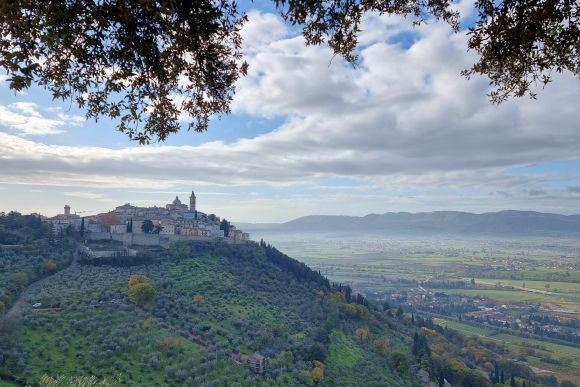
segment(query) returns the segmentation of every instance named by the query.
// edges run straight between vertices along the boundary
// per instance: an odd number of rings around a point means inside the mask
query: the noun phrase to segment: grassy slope
[[[327,368],[327,377],[330,384],[355,385],[359,385],[364,380],[366,386],[405,386],[408,381],[403,381],[394,377],[385,366],[387,361],[366,350],[351,336],[342,331],[334,330],[330,336],[329,354],[326,360]],[[372,357],[374,361],[364,362]]]
[[[50,298],[61,302],[64,310],[58,313],[26,312],[24,327],[17,336],[23,347],[19,354],[25,366],[16,368],[16,375],[35,381],[42,374],[95,374],[99,376],[118,375],[135,385],[198,385],[203,381],[212,380],[217,385],[245,384],[250,385],[294,385],[298,379],[287,372],[263,377],[256,377],[227,360],[226,351],[261,352],[271,356],[282,350],[294,351],[299,366],[299,354],[304,352],[320,330],[322,314],[319,301],[310,288],[302,284],[291,275],[265,260],[257,247],[249,250],[245,256],[237,256],[230,250],[213,255],[183,252],[158,260],[154,264],[129,267],[81,266],[53,276],[39,288],[32,287],[26,301],[31,304],[41,299]],[[331,381],[359,380],[370,370],[376,380],[389,381],[389,385],[407,385],[390,370],[384,360],[366,349],[358,363],[351,368],[342,368],[335,360],[345,349],[331,343],[327,376]],[[128,277],[132,274],[143,274],[150,278],[158,291],[155,304],[144,311],[99,306],[98,301],[125,297]],[[218,344],[217,363],[213,351],[179,338],[175,331],[158,327],[144,328],[143,324],[148,314],[162,321]],[[179,340],[179,348],[172,351],[162,351],[157,343],[166,336]],[[352,342],[352,330],[339,325],[336,335]],[[196,303],[192,298],[197,292],[203,296],[203,301]]]

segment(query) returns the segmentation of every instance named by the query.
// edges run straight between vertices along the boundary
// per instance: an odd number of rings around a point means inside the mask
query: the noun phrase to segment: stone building
[[[264,356],[258,354],[254,354],[250,355],[242,354],[239,358],[239,362],[244,366],[253,372],[259,374],[263,374],[265,370],[265,360]]]
[[[166,209],[169,211],[184,212],[188,211],[189,207],[185,204],[183,204],[179,199],[177,195],[175,199],[172,203],[166,205]]]
[[[53,227],[55,232],[58,232],[67,228],[70,226],[77,230],[80,230],[82,220],[80,216],[75,214],[71,214],[71,207],[68,205],[64,205],[64,214],[59,214],[51,218],[46,219]]]

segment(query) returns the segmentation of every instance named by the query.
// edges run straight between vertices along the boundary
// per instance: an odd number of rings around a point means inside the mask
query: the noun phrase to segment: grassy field
[[[471,336],[479,336],[486,337],[496,332],[495,330],[485,328],[464,323],[459,322],[454,320],[448,320],[440,318],[434,318],[433,320],[440,325],[448,327],[448,328],[457,330],[466,335]]]
[[[341,332],[335,331],[330,336],[331,343],[329,347],[329,364],[341,368],[353,368],[363,355],[363,350],[356,344],[352,338]]]
[[[514,280],[493,278],[475,278],[476,283],[491,285],[493,285],[499,282],[501,286],[525,287],[525,288],[558,293],[569,293],[580,296],[580,282],[577,283],[573,282],[561,282],[539,281]],[[548,283],[549,287],[545,287]],[[466,280],[470,280],[467,277]]]
[[[570,380],[576,383],[580,382],[580,348],[562,345],[535,339],[523,338],[507,334],[500,333],[498,334],[493,330],[456,321],[439,318],[433,320],[441,325],[458,331],[468,336],[476,336],[488,341],[494,342],[501,345],[509,350],[515,358],[521,359],[525,357],[526,361],[532,366],[540,370],[546,370],[555,373],[560,380]],[[567,358],[571,360],[569,365],[554,364],[553,360],[559,361],[563,358]]]
[[[576,265],[580,256],[580,241],[574,239],[556,238],[534,239],[518,238],[436,237],[383,236],[375,235],[343,235],[339,236],[298,234],[257,233],[253,236],[273,243],[283,251],[313,266],[327,271],[330,276],[338,275],[342,278],[347,278],[349,273],[353,274],[353,278],[359,278],[357,272],[382,273],[391,276],[401,275],[417,277],[442,273],[453,276],[483,269],[489,270],[490,274],[484,277],[514,280],[580,283],[580,270],[566,270],[553,267],[566,261],[572,266]],[[524,261],[524,265],[516,271],[504,271],[501,266],[512,261]],[[497,267],[497,271],[490,270],[489,265]],[[492,277],[495,272],[498,276]]]

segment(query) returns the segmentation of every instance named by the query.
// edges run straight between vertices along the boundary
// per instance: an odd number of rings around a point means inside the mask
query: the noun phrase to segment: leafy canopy
[[[149,280],[145,276],[137,275],[131,275],[128,282],[128,296],[131,301],[137,305],[142,307],[150,303],[154,300],[156,293],[155,288],[150,284]]]
[[[188,128],[198,131],[206,130],[210,115],[228,112],[234,83],[246,70],[246,64],[241,61],[239,29],[247,17],[238,13],[235,2],[224,0],[13,0],[0,2],[0,66],[6,69],[10,77],[10,87],[17,91],[28,88],[34,82],[47,88],[55,98],[74,101],[87,112],[87,117],[96,119],[103,115],[120,120],[118,130],[141,143],[164,139],[180,129],[179,115],[182,110],[193,118]]]
[[[0,2],[0,66],[8,72],[11,89],[20,91],[36,83],[48,89],[56,99],[68,100],[86,110],[87,118],[108,117],[119,120],[117,129],[142,144],[164,140],[181,129],[180,116],[182,112],[190,117],[189,130],[206,131],[210,117],[228,113],[236,80],[247,73],[247,65],[242,59],[240,29],[248,18],[238,10],[235,0],[11,0]],[[492,101],[499,103],[513,96],[535,95],[533,87],[550,83],[552,71],[568,71],[580,76],[580,56],[579,3],[567,0],[481,0],[475,3],[479,14],[469,33],[469,48],[479,54],[479,60],[463,73],[467,78],[479,73],[488,77],[495,88],[490,95]],[[340,1],[272,0],[288,23],[302,26],[307,45],[327,44],[338,55],[353,63],[357,61],[356,50],[362,20],[368,13],[393,14],[411,17],[416,24],[435,19],[445,20],[456,31],[460,30],[459,17],[450,0],[348,0]]]

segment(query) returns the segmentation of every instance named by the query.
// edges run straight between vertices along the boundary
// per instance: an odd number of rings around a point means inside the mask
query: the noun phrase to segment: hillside
[[[229,244],[221,242],[192,242],[178,244],[167,250],[159,248],[140,248],[137,259],[91,259],[82,257],[71,265],[30,285],[21,297],[23,306],[17,315],[0,319],[0,377],[7,383],[36,383],[49,377],[93,376],[99,379],[117,380],[123,385],[243,386],[354,385],[377,386],[418,386],[417,369],[423,369],[438,383],[445,379],[458,386],[492,386],[487,377],[496,364],[509,375],[541,385],[555,385],[552,379],[533,375],[528,368],[506,360],[476,342],[401,310],[391,310],[388,304],[373,306],[347,287],[329,284],[320,274],[264,243]],[[156,291],[150,302],[132,296],[127,287],[138,275]],[[256,374],[244,366],[244,355],[255,360],[264,357],[266,371]]]
[[[100,264],[94,260],[80,259],[79,264],[31,286],[25,295],[27,304],[58,305],[58,309],[50,312],[26,309],[21,320],[23,326],[12,336],[15,340],[9,348],[2,348],[3,372],[29,382],[37,381],[43,374],[60,375],[80,374],[111,378],[120,373],[121,381],[137,385],[200,385],[200,381],[212,381],[208,386],[246,380],[248,385],[275,380],[282,385],[304,384],[299,380],[307,382],[315,360],[324,361],[327,356],[336,357],[342,346],[331,346],[334,336],[358,348],[352,337],[350,323],[337,321],[325,328],[325,321],[333,309],[315,294],[315,290],[330,292],[329,284],[325,279],[299,262],[289,259],[271,247],[253,244],[234,246],[221,243],[194,243],[169,250],[141,251],[150,259],[147,265],[126,266],[126,262]],[[383,358],[361,348],[355,363],[371,371],[374,376],[368,378],[370,385],[380,385],[380,380],[390,380],[391,385],[409,385],[410,373],[399,375],[386,366]],[[145,275],[157,290],[154,303],[140,308],[127,301],[127,280],[133,274]],[[249,354],[257,353],[270,357],[274,372],[264,376],[254,375],[230,360],[231,355],[239,352]],[[345,371],[331,362],[326,367],[326,380],[340,378]],[[356,368],[347,372],[351,378],[363,377]]]
[[[285,223],[264,225],[258,224],[241,224],[245,229],[251,232],[258,231],[266,231],[333,233],[347,232],[366,233],[421,234],[437,234],[452,233],[486,235],[575,235],[580,234],[580,215],[564,215],[525,211],[504,211],[479,214],[451,211],[439,211],[437,212],[413,213],[402,212],[398,213],[370,214],[362,217],[315,215],[302,217]]]

